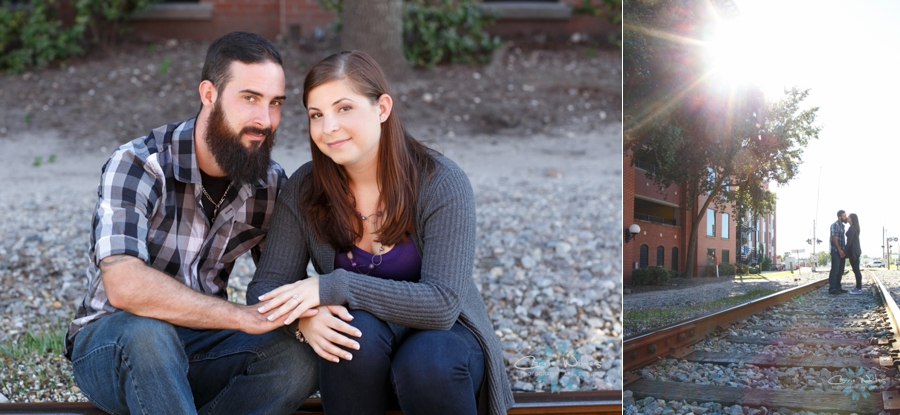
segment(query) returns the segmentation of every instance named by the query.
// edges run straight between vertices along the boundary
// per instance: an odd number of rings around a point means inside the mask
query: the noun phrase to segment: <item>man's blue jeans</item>
[[[841,258],[839,254],[835,251],[831,251],[831,267],[829,277],[829,293],[838,293],[841,289],[841,282],[846,262],[846,258]]]
[[[398,344],[390,327],[383,321],[364,311],[351,310],[354,319],[349,323],[361,331],[362,337],[354,338],[360,345],[360,350],[345,349],[353,355],[353,360],[334,363],[320,358],[320,388],[325,412],[336,414],[384,414],[388,408],[398,405],[405,415],[430,414],[475,415],[477,407],[476,401],[484,376],[484,354],[474,335],[458,322],[449,330],[413,330]]]
[[[317,388],[317,357],[309,346],[301,343],[282,330],[275,330],[258,336],[231,330],[201,330],[178,327],[156,319],[141,317],[122,311],[118,311],[86,326],[75,338],[72,356],[74,377],[79,387],[92,403],[107,412],[117,414],[215,414],[288,414],[294,412]]]

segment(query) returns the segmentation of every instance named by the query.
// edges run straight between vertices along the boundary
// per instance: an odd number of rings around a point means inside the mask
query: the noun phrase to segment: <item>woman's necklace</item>
[[[367,275],[383,262],[383,257],[384,245],[379,243],[378,253],[374,254],[369,265],[360,265],[354,260],[353,256],[352,249],[346,253],[347,257],[350,261],[352,266],[365,275]],[[376,220],[382,216],[383,211],[378,211],[369,215],[364,215],[360,212],[357,212],[360,218],[364,221],[369,221],[373,216]]]
[[[220,206],[224,201],[229,191],[233,184],[233,180],[227,185],[226,189],[218,203],[213,200],[206,190],[204,186],[203,187],[201,183],[201,190],[204,195],[214,206],[214,211],[210,223],[214,223]]]

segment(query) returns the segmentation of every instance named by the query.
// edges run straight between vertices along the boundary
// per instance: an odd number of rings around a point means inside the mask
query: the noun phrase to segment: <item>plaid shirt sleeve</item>
[[[102,170],[101,181],[98,190],[98,201],[92,225],[94,240],[94,256],[92,260],[97,264],[105,257],[122,254],[138,257],[146,262],[150,261],[147,243],[149,229],[149,218],[153,212],[153,208],[160,197],[162,189],[156,178],[162,176],[161,172],[152,172],[153,164],[145,162],[149,154],[136,154],[133,146],[124,146],[114,153]]]
[[[840,242],[841,239],[843,235],[837,221],[831,225],[830,232],[830,236],[833,237],[837,237],[839,242]],[[829,245],[834,248],[838,248],[834,244],[834,240],[831,238],[829,238]]]

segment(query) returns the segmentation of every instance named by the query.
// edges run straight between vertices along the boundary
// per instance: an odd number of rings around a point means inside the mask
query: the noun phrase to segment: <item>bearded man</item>
[[[214,41],[208,49],[199,87],[201,109],[195,119],[163,126],[118,148],[104,165],[93,219],[88,271],[88,291],[66,335],[66,356],[72,360],[75,380],[86,397],[99,408],[110,413],[292,413],[317,387],[317,364],[311,348],[283,330],[281,321],[270,322],[254,307],[227,302],[226,283],[237,258],[249,250],[258,260],[278,193],[286,178],[283,168],[269,158],[286,93],[281,54],[268,40],[252,33],[233,32]]]

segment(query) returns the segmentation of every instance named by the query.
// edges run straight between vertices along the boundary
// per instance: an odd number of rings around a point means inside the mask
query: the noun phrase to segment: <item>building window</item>
[[[707,265],[715,265],[715,249],[709,248],[707,250]]]
[[[672,248],[671,259],[671,269],[674,271],[678,271],[678,250],[677,246]]]
[[[707,209],[706,215],[707,219],[707,236],[714,237],[716,236],[715,229],[715,212],[711,209]]]
[[[730,261],[730,254],[729,250],[722,250],[722,256],[721,263],[729,263]]]
[[[640,246],[639,267],[640,268],[646,268],[648,265],[648,252],[649,248],[647,244],[643,244]]]
[[[657,248],[657,252],[656,265],[660,267],[664,267],[664,252],[665,250],[663,246],[658,246]]]
[[[729,219],[729,214],[727,213],[722,213],[721,216],[721,234],[723,239],[728,239],[729,237],[729,228],[730,224]]]

